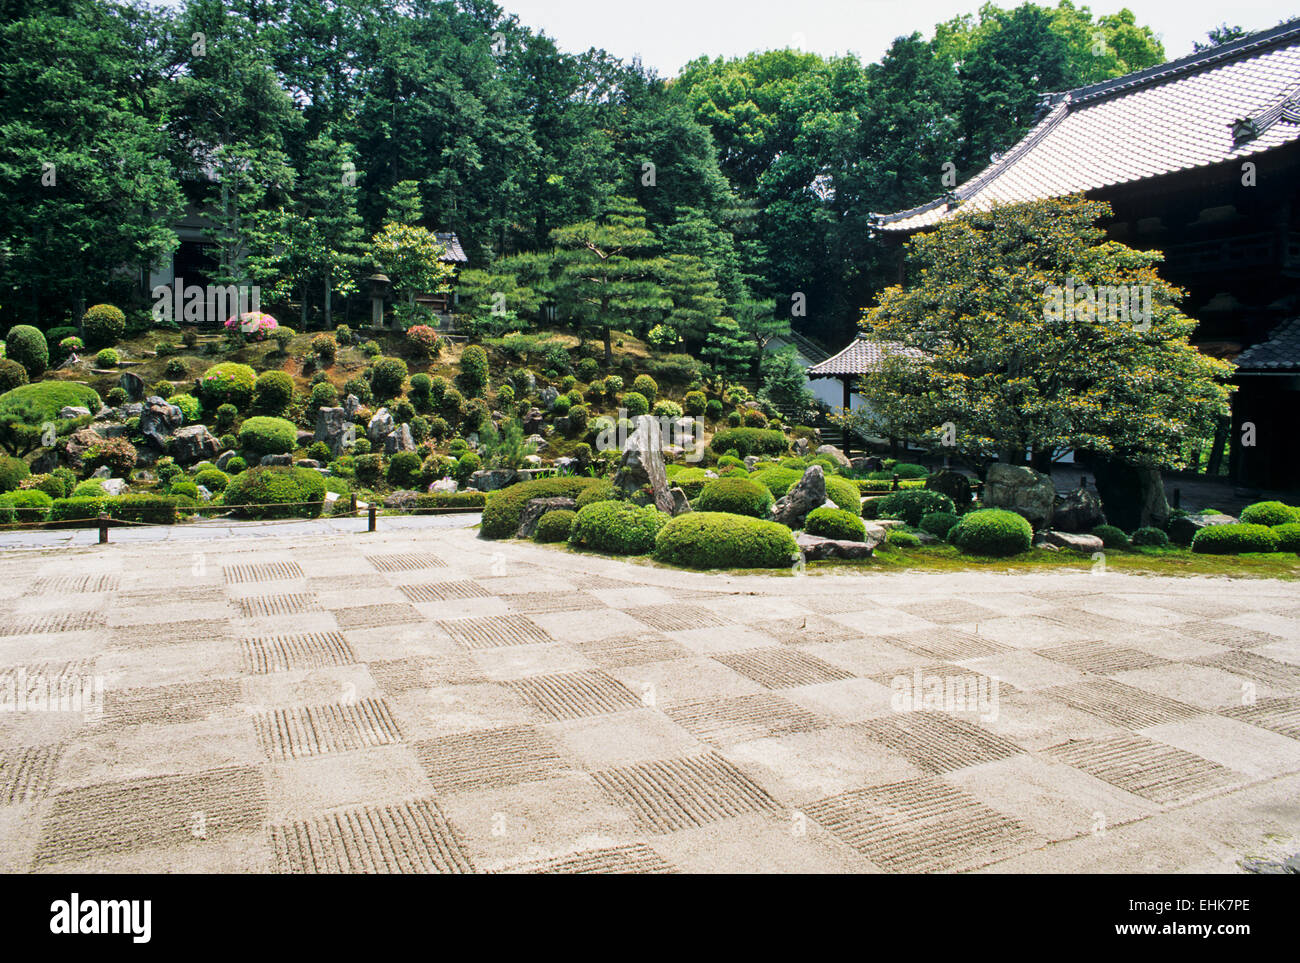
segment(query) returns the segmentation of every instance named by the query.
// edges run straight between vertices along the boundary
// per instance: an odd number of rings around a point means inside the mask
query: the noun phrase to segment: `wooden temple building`
[[[1236,362],[1232,427],[1225,426],[1232,478],[1241,485],[1285,490],[1300,487],[1300,449],[1294,429],[1300,410],[1300,19],[1294,21],[1133,74],[1042,98],[1040,119],[1024,138],[982,171],[946,195],[911,210],[873,217],[876,231],[900,240],[972,209],[1078,193],[1110,203],[1114,215],[1103,225],[1109,236],[1130,246],[1163,251],[1162,276],[1188,292],[1180,308],[1200,323],[1193,339],[1202,351]],[[857,342],[817,368],[852,367],[853,359],[871,353]],[[904,282],[900,244],[898,281]]]

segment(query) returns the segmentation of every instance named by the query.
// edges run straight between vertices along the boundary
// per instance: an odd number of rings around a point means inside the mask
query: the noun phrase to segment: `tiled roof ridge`
[[[1289,371],[1300,368],[1300,315],[1283,321],[1270,330],[1266,337],[1240,354],[1235,362],[1239,370],[1246,372]]]

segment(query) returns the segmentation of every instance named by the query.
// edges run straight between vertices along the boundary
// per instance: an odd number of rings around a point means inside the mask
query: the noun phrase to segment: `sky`
[[[825,55],[855,53],[865,62],[877,61],[895,37],[918,31],[929,37],[935,24],[961,14],[977,12],[983,0],[632,0],[495,0],[531,28],[544,31],[564,49],[575,52],[595,46],[627,61],[636,56],[664,77],[673,77],[684,64],[702,55],[732,57],[758,50],[792,47]],[[1253,31],[1276,25],[1280,20],[1300,16],[1300,3],[1291,0],[1137,0],[1088,3],[1076,0],[1076,6],[1088,6],[1096,16],[1128,7],[1139,22],[1161,36],[1169,60],[1188,54],[1209,29],[1225,21]],[[1006,8],[1019,5],[1019,0],[1001,0],[995,5]],[[1041,6],[1055,6],[1055,0],[1037,0]]]

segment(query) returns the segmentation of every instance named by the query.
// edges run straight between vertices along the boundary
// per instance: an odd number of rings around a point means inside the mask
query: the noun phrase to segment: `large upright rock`
[[[820,465],[812,465],[806,469],[803,476],[772,508],[772,519],[793,529],[803,528],[804,521],[809,512],[824,505],[827,500],[825,481],[823,470]]]
[[[131,402],[138,402],[143,400],[145,384],[142,378],[136,373],[129,371],[123,371],[119,378],[118,386],[122,388]]]
[[[180,408],[167,402],[159,396],[151,396],[146,401],[140,417],[139,432],[159,451],[165,450],[168,438],[183,422],[183,414]]]
[[[387,408],[381,407],[372,416],[367,427],[367,436],[373,445],[379,445],[395,427],[395,420]]]
[[[1168,534],[1172,542],[1178,545],[1190,546],[1197,532],[1204,528],[1217,525],[1230,524],[1237,522],[1237,518],[1224,514],[1200,514],[1175,517],[1168,523]]]
[[[614,484],[627,494],[634,496],[644,493],[649,489],[649,502],[662,511],[672,514],[674,507],[674,500],[668,486],[663,455],[663,445],[659,421],[650,415],[641,415],[635,419],[635,429],[628,438],[623,452],[621,465],[614,479]]]
[[[221,452],[220,441],[210,433],[206,426],[199,424],[178,428],[173,435],[172,455],[178,464],[189,465],[205,460],[215,460]]]
[[[1056,493],[1051,478],[1028,467],[995,463],[988,469],[983,492],[983,503],[986,508],[1000,508],[1016,512],[1026,518],[1036,530],[1049,528],[1052,522]]]
[[[399,424],[383,439],[384,452],[389,455],[402,451],[415,451],[416,447],[409,426],[405,424]]]
[[[1105,524],[1107,520],[1100,497],[1097,493],[1084,489],[1075,489],[1068,492],[1058,494],[1055,501],[1052,526],[1058,532],[1081,533],[1090,532],[1099,525]]]
[[[345,407],[329,407],[318,409],[313,440],[327,443],[335,457],[343,454],[346,440],[354,426]]]

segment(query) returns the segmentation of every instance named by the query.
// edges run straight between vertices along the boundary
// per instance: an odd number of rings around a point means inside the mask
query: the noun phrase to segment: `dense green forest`
[[[461,282],[465,309],[497,327],[523,328],[544,318],[605,332],[610,326],[721,359],[787,322],[832,347],[851,336],[861,309],[883,285],[891,254],[870,229],[870,215],[924,202],[977,171],[1033,124],[1039,95],[1118,75],[1163,61],[1162,45],[1128,11],[1095,18],[1086,7],[991,6],[894,42],[878,64],[781,49],[729,60],[702,57],[668,79],[599,51],[568,52],[487,0],[410,0],[396,7],[368,0],[190,0],[176,9],[90,0],[0,0],[0,322],[58,326],[83,304],[105,299],[146,312],[148,267],[170,256],[177,243],[174,225],[188,207],[207,212],[214,223],[215,282],[261,284],[264,306],[324,327],[327,312],[364,314],[361,279],[374,270],[375,235],[392,223],[458,233],[470,262]]]

